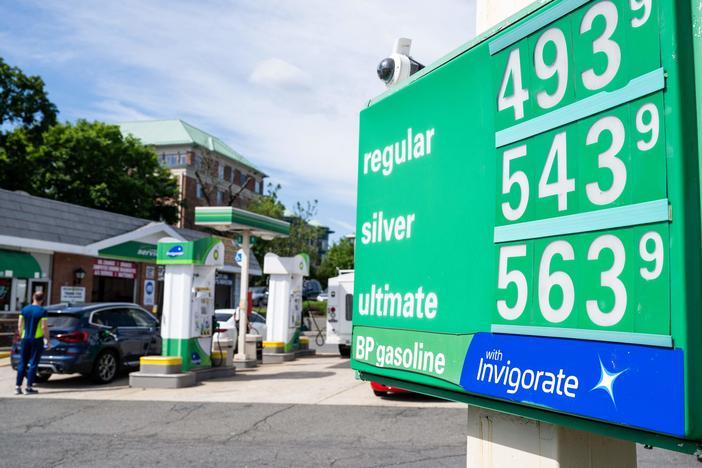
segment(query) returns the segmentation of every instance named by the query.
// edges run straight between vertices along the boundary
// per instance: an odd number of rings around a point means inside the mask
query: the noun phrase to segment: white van
[[[326,342],[330,344],[338,344],[340,355],[347,358],[351,356],[352,324],[354,280],[354,270],[339,270],[339,276],[328,279],[328,286],[327,319],[327,326],[326,331],[327,335]]]

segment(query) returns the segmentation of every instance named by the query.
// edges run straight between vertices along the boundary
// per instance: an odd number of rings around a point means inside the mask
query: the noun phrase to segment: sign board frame
[[[702,40],[693,36],[692,23],[701,19],[692,2],[606,0],[556,0],[537,3],[371,102],[361,114],[360,132],[353,368],[364,378],[501,411],[686,452],[696,451],[702,432],[702,378],[702,323],[700,215],[700,141],[702,61],[694,59]],[[519,368],[521,386],[497,385],[497,375],[512,375]],[[641,415],[655,406],[661,413],[648,419]],[[433,259],[433,265],[417,261],[416,252]],[[655,382],[669,380],[671,389],[655,386]]]

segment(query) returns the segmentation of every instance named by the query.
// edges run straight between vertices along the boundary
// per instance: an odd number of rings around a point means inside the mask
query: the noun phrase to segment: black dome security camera
[[[404,38],[399,38],[396,42],[393,52],[390,56],[382,60],[377,67],[377,76],[385,83],[387,87],[391,87],[425,67],[409,56],[411,40]]]
[[[395,63],[394,59],[388,57],[382,60],[379,64],[377,68],[377,74],[380,79],[386,83],[389,83],[392,79],[394,74],[395,68]]]

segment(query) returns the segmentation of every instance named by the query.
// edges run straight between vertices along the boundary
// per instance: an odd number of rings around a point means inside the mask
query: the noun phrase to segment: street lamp
[[[75,269],[73,273],[74,279],[74,285],[80,285],[83,279],[85,278],[86,274],[85,270],[80,267],[76,269]]]

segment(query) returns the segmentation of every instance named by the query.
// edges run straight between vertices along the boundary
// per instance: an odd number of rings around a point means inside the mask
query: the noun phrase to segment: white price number
[[[602,188],[598,182],[585,183],[585,189],[588,199],[593,205],[600,206],[612,204],[620,198],[626,187],[628,175],[626,165],[618,156],[625,147],[626,135],[625,126],[619,118],[614,116],[606,116],[596,121],[589,129],[585,142],[587,146],[598,144],[602,140],[611,139],[609,147],[597,156],[598,168],[611,172],[612,183],[608,188]],[[566,211],[568,207],[568,194],[576,190],[576,180],[568,177],[567,169],[568,163],[567,132],[563,131],[555,135],[538,183],[538,197],[542,199],[553,196],[557,198],[558,211]],[[501,204],[503,217],[509,221],[518,221],[527,210],[529,199],[529,179],[524,171],[511,171],[511,162],[519,158],[527,157],[528,151],[527,144],[506,150],[503,154],[502,169],[502,195],[510,194],[514,186],[518,187],[519,198],[515,208],[508,201]],[[653,103],[649,102],[642,105],[636,113],[636,128],[641,137],[636,141],[637,149],[643,152],[651,151],[658,142],[660,131],[660,119],[658,107]],[[556,182],[548,182],[555,166]]]
[[[556,240],[547,245],[539,262],[537,291],[539,308],[543,316],[549,323],[558,324],[568,319],[574,308],[576,296],[573,280],[566,271],[552,271],[553,258],[560,257],[563,261],[572,262],[576,257],[572,244],[564,240]],[[617,325],[624,317],[628,301],[628,294],[625,284],[620,278],[626,263],[626,252],[622,242],[616,235],[606,234],[596,238],[589,247],[587,254],[587,261],[597,261],[605,250],[612,252],[613,261],[610,268],[600,273],[600,286],[612,291],[615,303],[609,311],[601,310],[597,299],[586,299],[585,306],[589,319],[596,325],[602,327],[611,327]],[[516,269],[509,271],[508,264],[510,259],[527,257],[527,244],[501,247],[498,274],[498,290],[507,290],[510,285],[515,284],[517,296],[514,306],[510,307],[504,299],[497,300],[497,311],[502,318],[509,321],[517,320],[525,310],[529,293],[527,279],[524,273]],[[639,243],[639,253],[642,260],[651,265],[640,268],[639,273],[644,280],[651,281],[660,277],[664,267],[664,249],[662,236],[657,231],[649,231],[642,236]],[[562,291],[562,301],[559,307],[552,306],[550,298],[554,286]]]
[[[604,30],[592,43],[592,55],[603,54],[606,58],[606,68],[598,74],[593,67],[581,73],[580,77],[585,88],[592,91],[602,89],[613,81],[621,67],[622,52],[619,43],[612,39],[619,23],[619,13],[615,4],[609,0],[605,0],[594,4],[584,15],[579,28],[580,35],[591,31],[598,18],[603,18],[605,25]],[[535,45],[533,59],[535,73],[537,78],[544,81],[557,77],[556,89],[551,93],[542,90],[535,95],[540,109],[550,109],[558,105],[563,99],[567,90],[569,71],[568,61],[569,57],[568,46],[564,32],[555,26],[541,33]],[[520,50],[517,48],[510,51],[498,94],[498,112],[513,108],[514,120],[520,120],[525,117],[524,104],[530,97],[529,90],[523,86],[523,79]],[[648,22],[652,11],[652,0],[630,0],[631,11],[642,14],[631,19],[632,28],[640,28]],[[548,64],[545,57],[545,50],[550,43],[555,47],[555,58]],[[508,95],[509,83],[512,83],[512,92]]]

